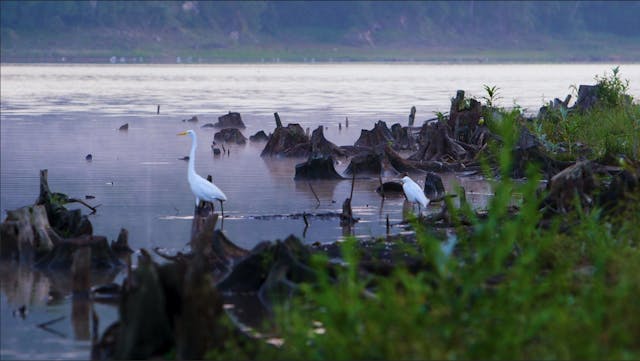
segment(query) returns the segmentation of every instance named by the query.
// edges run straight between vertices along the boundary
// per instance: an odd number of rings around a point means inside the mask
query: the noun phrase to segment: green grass
[[[583,112],[554,109],[540,119],[536,119],[531,128],[543,139],[547,141],[550,150],[558,150],[561,145],[565,151],[558,155],[567,159],[575,159],[580,156],[586,155],[590,158],[599,160],[616,159],[622,155],[632,159],[640,159],[640,104],[633,103],[633,99],[626,93],[628,86],[628,80],[623,81],[618,75],[618,68],[614,68],[611,75],[596,76],[600,104],[589,111]]]
[[[598,207],[588,212],[579,209],[570,214],[553,218],[549,227],[540,227],[540,203],[545,194],[537,192],[540,176],[534,167],[528,170],[527,182],[515,183],[508,176],[512,160],[511,146],[516,138],[517,111],[505,114],[502,122],[494,125],[506,144],[496,149],[501,181],[495,181],[495,195],[490,202],[487,219],[479,219],[468,206],[454,211],[453,219],[467,218],[472,226],[456,225],[459,249],[455,257],[445,257],[440,248],[441,241],[414,219],[413,224],[424,261],[432,267],[414,274],[399,266],[390,277],[364,276],[358,271],[358,252],[354,239],[343,243],[343,255],[347,264],[332,282],[325,273],[327,259],[318,255],[313,259],[320,278],[317,283],[303,285],[301,295],[278,306],[276,321],[279,333],[286,341],[281,348],[260,344],[249,359],[319,360],[402,359],[640,359],[640,234],[636,229],[640,221],[640,196],[637,191],[630,196],[626,211],[618,215],[605,214]],[[234,345],[227,344],[227,352],[211,352],[207,357],[224,359],[242,355]],[[522,194],[523,201],[519,212],[513,215],[506,212],[514,193]]]

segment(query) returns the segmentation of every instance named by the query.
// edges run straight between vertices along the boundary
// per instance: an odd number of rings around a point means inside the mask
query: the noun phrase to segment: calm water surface
[[[337,219],[312,219],[305,233],[302,219],[262,220],[255,216],[338,211],[350,190],[350,180],[312,183],[321,201],[319,206],[307,183],[293,181],[294,166],[303,159],[272,159],[259,157],[264,143],[228,146],[231,155],[213,157],[210,146],[215,130],[201,126],[230,111],[240,112],[247,127],[242,133],[247,137],[262,129],[269,134],[274,128],[273,113],[277,111],[285,124],[295,122],[312,130],[323,124],[326,138],[339,145],[352,145],[363,128],[370,129],[377,120],[406,125],[410,107],[417,107],[417,123],[449,110],[450,99],[459,88],[476,97],[484,96],[483,84],[500,87],[499,106],[519,105],[532,114],[545,102],[569,94],[571,85],[594,84],[594,76],[609,72],[613,64],[523,65],[321,64],[237,65],[1,65],[1,153],[0,206],[3,220],[8,210],[32,204],[39,194],[39,169],[48,169],[50,189],[79,198],[93,194],[90,204],[99,206],[97,214],[89,216],[95,233],[115,240],[120,228],[127,228],[132,249],[160,247],[172,252],[183,250],[189,235],[194,200],[186,180],[187,162],[178,159],[188,154],[191,143],[188,137],[176,137],[176,133],[193,127],[199,138],[195,169],[202,175],[211,174],[216,184],[226,193],[224,231],[236,244],[249,249],[262,240],[281,239],[293,233],[309,243],[338,241],[343,235]],[[70,301],[68,287],[54,276],[2,264],[1,321],[1,359],[26,358],[84,359],[90,356],[86,332],[88,314]],[[387,214],[393,224],[401,220],[403,198],[388,199],[383,203],[375,191],[378,180],[357,180],[352,203],[355,216],[362,218],[353,231],[359,238],[384,234]],[[463,184],[475,206],[483,207],[492,190],[484,181],[444,174],[447,190]],[[637,98],[640,93],[640,65],[621,65],[621,76],[631,80],[630,93]],[[113,306],[94,305],[101,318],[101,331],[117,317]],[[39,323],[64,316],[63,320],[51,326],[54,332],[35,327]],[[24,319],[11,313],[23,304],[31,311]],[[116,130],[125,123],[130,123],[127,133]],[[195,123],[181,121],[195,115],[200,119]],[[348,164],[342,163],[336,167],[340,173]],[[92,162],[85,161],[86,154],[93,154]],[[111,280],[115,275],[108,275],[98,281]],[[350,127],[343,127],[346,116]]]

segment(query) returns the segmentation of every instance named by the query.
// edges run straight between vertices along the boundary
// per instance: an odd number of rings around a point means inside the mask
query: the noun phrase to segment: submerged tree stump
[[[242,120],[240,113],[236,112],[228,112],[230,113],[218,117],[218,122],[214,124],[214,127],[219,128],[238,128],[242,129],[247,128]]]
[[[249,139],[252,142],[267,141],[269,140],[269,136],[262,130],[261,130],[250,136]]]
[[[45,207],[41,205],[37,205],[30,207],[24,207],[11,211],[7,211],[7,217],[0,226],[0,259],[32,260],[38,256],[51,251],[56,243],[61,241],[60,236],[50,227],[46,212]]]
[[[317,180],[315,179],[336,180],[343,179],[343,177],[335,171],[333,156],[321,156],[316,158],[310,158],[303,163],[297,164],[295,168],[295,174],[294,179],[297,180]]]
[[[40,194],[35,204],[44,205],[49,222],[53,229],[62,237],[77,237],[83,235],[90,235],[93,231],[92,226],[86,215],[82,215],[80,209],[72,210],[68,210],[64,205],[72,201],[67,195],[60,193],[55,193],[51,192],[48,183],[48,170],[44,169],[40,171]]]
[[[443,200],[445,195],[445,191],[443,183],[441,177],[435,173],[431,172],[427,172],[424,183],[424,193],[427,198],[433,202]]]
[[[346,156],[346,152],[336,145],[325,138],[323,132],[323,126],[321,125],[313,131],[310,139],[311,145],[311,153],[310,157],[316,158],[319,157],[325,157],[329,156],[336,157],[341,157]]]
[[[424,125],[423,139],[417,152],[411,155],[408,159],[416,161],[463,161],[470,157],[469,153],[459,142],[448,135],[447,125],[442,122],[431,122]]]
[[[311,149],[311,144],[309,138],[305,133],[303,128],[298,124],[288,124],[287,127],[277,127],[261,153],[261,156],[305,157],[310,155]]]
[[[236,128],[224,128],[214,134],[214,141],[220,142],[231,143],[241,145],[246,144],[247,138]]]
[[[386,144],[390,142],[393,143],[394,141],[393,135],[388,127],[384,121],[379,120],[374,126],[374,128],[370,130],[362,129],[359,137],[354,144],[357,147],[366,147],[373,148],[377,146]]]

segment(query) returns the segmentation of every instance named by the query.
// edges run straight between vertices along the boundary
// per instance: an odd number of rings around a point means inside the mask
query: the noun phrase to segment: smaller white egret
[[[223,202],[227,200],[226,196],[216,185],[197,174],[195,170],[195,152],[197,145],[197,140],[196,133],[192,130],[188,130],[177,134],[178,135],[190,135],[192,140],[192,146],[190,152],[188,164],[188,181],[192,192],[195,196],[196,207],[199,207],[200,201],[201,200],[212,202],[216,200],[220,202],[222,214],[224,218]]]
[[[420,214],[420,206],[426,208],[431,201],[425,196],[424,192],[421,187],[410,178],[405,175],[401,180],[402,185],[404,193],[407,199],[411,203],[418,204],[418,210]]]

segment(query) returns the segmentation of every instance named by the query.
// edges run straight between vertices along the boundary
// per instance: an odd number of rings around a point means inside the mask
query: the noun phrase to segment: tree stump
[[[247,138],[236,128],[225,128],[214,134],[214,140],[220,142],[231,143],[241,145],[246,144]]]
[[[343,177],[338,174],[334,166],[334,161],[332,156],[322,156],[315,158],[309,158],[305,163],[296,164],[294,180],[310,180],[323,179],[327,180],[338,179],[343,179]]]
[[[15,259],[28,260],[37,258],[37,256],[51,251],[56,243],[61,240],[60,236],[50,227],[46,212],[45,207],[41,205],[36,205],[32,207],[24,207],[11,211],[7,211],[7,217],[0,226],[0,258],[7,259]]]
[[[294,124],[288,124],[287,127],[277,127],[261,153],[261,156],[277,156],[294,157],[309,156],[311,150],[311,146],[309,138],[305,133],[302,127],[298,124],[292,123]]]
[[[240,113],[236,112],[228,112],[230,113],[218,117],[218,122],[213,127],[220,128],[238,128],[242,129],[246,128],[246,127],[242,120]]]

